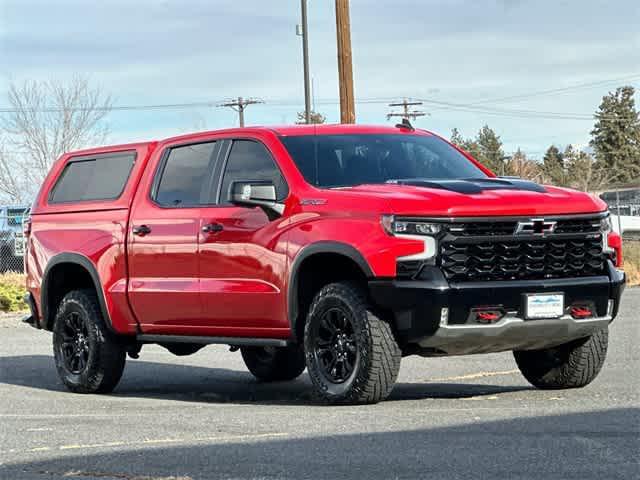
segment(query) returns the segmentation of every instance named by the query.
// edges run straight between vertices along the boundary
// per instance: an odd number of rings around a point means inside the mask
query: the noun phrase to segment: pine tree
[[[547,150],[543,158],[542,170],[543,172],[545,181],[557,186],[566,186],[566,174],[563,154],[555,145],[551,145]]]
[[[471,139],[465,139],[461,134],[457,128],[453,128],[451,136],[450,141],[455,145],[463,149],[464,150],[477,160],[480,161],[481,152],[478,144],[475,140]]]
[[[465,141],[461,134],[457,128],[453,128],[451,133],[450,142],[455,145],[462,148]]]
[[[476,141],[478,146],[479,154],[480,155],[475,157],[488,168],[498,175],[503,174],[504,168],[504,153],[502,149],[502,143],[499,136],[486,124],[479,132]]]
[[[595,115],[596,122],[591,133],[592,137],[590,144],[594,149],[596,159],[600,168],[608,170],[608,174],[615,183],[628,183],[640,179],[640,114],[636,110],[633,96],[635,92],[634,88],[630,86],[623,86],[603,97],[602,101]]]

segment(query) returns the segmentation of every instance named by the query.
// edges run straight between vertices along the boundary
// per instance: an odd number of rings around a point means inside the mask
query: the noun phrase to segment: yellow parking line
[[[488,371],[475,373],[457,376],[448,377],[433,379],[429,379],[426,381],[433,382],[451,381],[464,380],[468,380],[489,377],[509,375],[515,374],[519,373],[519,370],[515,369],[514,370],[502,371]]]
[[[228,435],[219,435],[189,438],[171,438],[145,439],[134,441],[119,441],[90,444],[75,444],[52,446],[41,446],[23,449],[12,449],[1,452],[0,453],[29,453],[49,451],[58,451],[75,450],[92,449],[116,447],[135,447],[158,444],[180,444],[206,442],[216,442],[220,443],[232,441],[255,440],[284,437],[290,435],[285,432],[272,432],[274,433],[250,434]]]

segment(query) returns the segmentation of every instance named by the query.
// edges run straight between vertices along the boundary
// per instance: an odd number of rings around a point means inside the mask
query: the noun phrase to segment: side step
[[[224,344],[236,346],[262,346],[285,347],[291,343],[285,339],[263,338],[237,337],[222,337],[200,336],[164,335],[151,335],[142,334],[136,336],[137,341],[141,343],[183,343],[206,344]]]

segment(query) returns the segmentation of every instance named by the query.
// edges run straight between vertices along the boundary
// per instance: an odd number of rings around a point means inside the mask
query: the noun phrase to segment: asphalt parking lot
[[[258,383],[245,369],[239,353],[230,353],[223,346],[208,347],[190,357],[175,357],[159,347],[145,347],[139,360],[128,360],[123,379],[112,396],[73,395],[64,391],[56,376],[51,353],[50,334],[32,329],[9,318],[0,319],[0,479],[134,479],[359,478],[423,478],[446,479],[469,478],[574,478],[623,479],[640,478],[640,288],[626,290],[621,315],[611,327],[608,360],[599,377],[585,389],[566,391],[536,391],[520,376],[510,353],[439,359],[405,358],[397,385],[389,400],[373,406],[327,407],[313,402],[306,373],[295,382],[271,385]]]

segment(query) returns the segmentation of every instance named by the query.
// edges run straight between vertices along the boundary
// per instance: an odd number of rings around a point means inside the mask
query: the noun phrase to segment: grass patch
[[[15,312],[27,310],[28,306],[23,300],[24,295],[27,293],[25,286],[25,277],[23,274],[11,273],[7,273],[3,274],[0,274],[0,311],[5,312]]]
[[[623,241],[623,259],[624,265],[623,267],[627,276],[628,285],[640,285],[640,241],[636,240]]]

